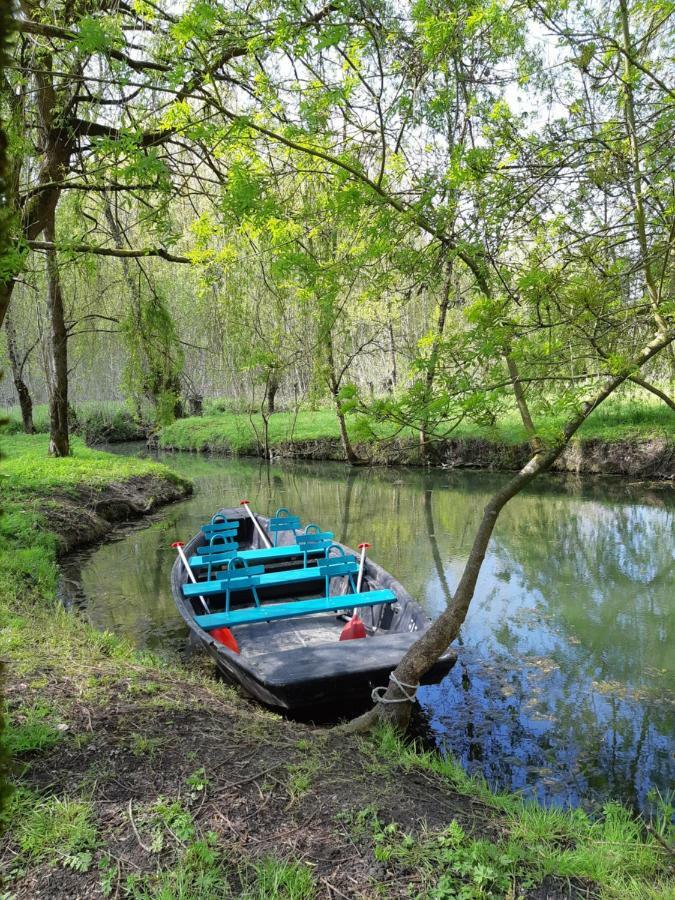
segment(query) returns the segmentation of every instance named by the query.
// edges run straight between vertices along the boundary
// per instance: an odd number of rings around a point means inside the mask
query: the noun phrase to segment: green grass
[[[92,854],[98,843],[96,826],[93,819],[93,806],[89,801],[79,799],[51,797],[43,798],[24,789],[18,789],[11,798],[8,818],[12,821],[16,840],[27,860],[46,860],[51,866],[64,865],[84,872],[91,866]]]
[[[123,482],[133,477],[153,475],[179,483],[186,483],[168,468],[149,461],[131,457],[116,456],[87,448],[80,438],[72,438],[72,457],[54,459],[48,456],[48,437],[44,435],[3,434],[0,439],[0,568],[4,576],[41,585],[46,591],[53,591],[55,586],[56,536],[44,528],[44,510],[46,505],[54,501],[55,494],[74,494],[83,486],[100,489],[113,482]]]
[[[53,720],[53,709],[44,702],[27,707],[21,708],[14,713],[13,720],[9,723],[4,737],[5,745],[10,753],[15,756],[27,753],[45,750],[55,745],[61,738],[61,734]]]
[[[663,802],[659,816],[646,835],[642,825],[628,810],[616,802],[607,803],[599,817],[592,819],[579,809],[571,811],[546,808],[513,794],[493,792],[482,778],[468,775],[453,758],[422,750],[406,742],[390,728],[381,727],[369,742],[388,764],[394,760],[406,771],[422,770],[439,776],[458,792],[474,798],[502,815],[500,840],[489,842],[466,833],[454,821],[448,828],[421,838],[412,838],[396,826],[381,824],[373,810],[365,810],[353,824],[356,830],[369,830],[374,840],[376,857],[381,860],[395,859],[425,875],[428,891],[424,896],[460,896],[468,899],[486,896],[507,896],[514,883],[537,884],[548,875],[591,882],[599,886],[604,898],[664,898],[672,895],[673,883],[662,844],[650,836],[656,830],[671,847],[675,837],[671,805]],[[453,893],[461,883],[463,893]]]
[[[261,416],[242,413],[225,412],[179,420],[161,430],[159,445],[176,449],[240,453],[255,453],[264,432]],[[663,403],[632,399],[610,401],[595,411],[578,433],[578,439],[611,441],[660,438],[675,441],[675,414]],[[269,441],[273,447],[285,442],[339,440],[338,422],[331,409],[300,410],[297,416],[288,412],[275,413],[269,420]],[[525,442],[526,435],[517,413],[512,411],[490,428],[466,421],[450,434],[451,438],[478,438],[511,445]],[[371,427],[363,418],[352,416],[347,418],[350,437],[357,442],[372,443],[393,437],[395,430],[392,426],[380,424]],[[536,420],[544,437],[553,437],[564,425],[563,415]],[[398,437],[415,440],[415,430],[406,427]]]
[[[51,492],[55,489],[66,490],[84,485],[101,486],[138,476],[160,474],[176,482],[181,482],[180,478],[168,468],[136,457],[119,456],[88,448],[80,438],[72,438],[72,456],[55,459],[48,456],[48,439],[47,435],[0,434],[0,474],[2,478],[0,488],[7,497],[20,493],[38,494]]]
[[[252,884],[244,890],[242,897],[246,900],[269,900],[274,897],[280,900],[313,900],[317,893],[316,887],[312,873],[308,867],[302,863],[282,861],[272,856],[268,856],[254,866],[252,874]]]

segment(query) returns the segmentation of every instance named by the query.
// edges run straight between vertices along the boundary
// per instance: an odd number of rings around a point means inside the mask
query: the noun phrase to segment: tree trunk
[[[450,300],[452,284],[452,260],[448,260],[446,264],[446,276],[443,287],[443,292],[439,306],[437,322],[425,383],[425,402],[429,402],[431,399],[437,366],[441,340],[443,336]],[[419,440],[420,455],[422,463],[426,463],[428,459],[428,417],[425,412],[420,423]]]
[[[65,323],[63,298],[56,249],[47,249],[47,301],[50,318],[50,373],[49,394],[50,436],[49,455],[57,457],[70,456],[68,412],[68,335]],[[46,240],[55,244],[56,238],[54,214],[45,228]]]
[[[345,416],[341,409],[338,396],[336,390],[333,394],[336,410],[336,414],[338,421],[342,446],[347,460],[352,465],[358,465],[361,461],[352,446],[347,430]]]
[[[536,435],[536,431],[523,390],[517,366],[511,354],[507,353],[505,357],[507,364],[509,375],[522,421],[526,431],[530,445],[533,451],[537,452],[542,448],[542,444],[540,440]]]
[[[280,385],[278,377],[275,373],[271,373],[268,381],[267,390],[267,411],[269,416],[275,413],[275,402],[277,393]]]
[[[418,686],[422,677],[456,638],[467,614],[495,524],[503,507],[538,475],[547,470],[560,455],[578,429],[594,410],[640,367],[662,350],[671,346],[675,337],[675,331],[658,334],[640,353],[632,366],[627,366],[623,372],[608,379],[591,400],[586,402],[579,413],[569,420],[558,443],[546,450],[535,454],[521,470],[488,500],[456,592],[445,610],[410,648],[392,674],[400,683]],[[348,725],[350,731],[368,731],[377,721],[386,721],[401,729],[407,728],[412,708],[405,694],[391,679],[381,704]]]
[[[38,189],[20,211],[21,233],[26,240],[35,240],[45,229],[48,222],[53,221],[61,190],[60,184],[68,167],[74,145],[72,137],[68,137],[64,129],[54,128],[54,112],[56,105],[56,97],[53,85],[51,53],[41,52],[37,58],[38,66],[36,73],[36,102],[39,126],[44,149],[37,178]],[[0,284],[0,327],[4,321],[18,275],[24,270],[25,256],[17,257],[12,271],[6,276],[6,280]],[[17,156],[13,166],[12,188],[7,195],[7,206],[18,213],[18,188],[21,164],[21,157]]]
[[[23,368],[26,360],[21,361],[16,342],[16,333],[11,316],[7,315],[5,320],[8,354],[10,362],[14,385],[18,395],[22,418],[23,429],[26,434],[35,434],[33,419],[33,404],[29,389],[23,378]]]
[[[639,386],[651,393],[663,401],[671,410],[675,411],[675,401],[663,391],[639,376],[633,375],[629,380]]]
[[[347,430],[345,417],[341,407],[339,397],[340,385],[335,373],[336,369],[331,335],[327,332],[324,338],[324,342],[328,367],[328,379],[330,391],[335,404],[336,414],[339,426],[342,447],[346,458],[350,465],[358,465],[361,461],[352,446]]]
[[[396,352],[394,332],[392,321],[390,317],[388,324],[389,342],[389,349],[391,361],[391,377],[390,375],[392,389],[391,394],[396,390],[398,382],[398,376],[396,358]]]

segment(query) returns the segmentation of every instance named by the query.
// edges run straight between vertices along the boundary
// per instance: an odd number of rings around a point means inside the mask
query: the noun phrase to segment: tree
[[[3,269],[7,255],[12,253],[8,210],[6,202],[8,190],[8,178],[9,168],[7,154],[7,140],[4,117],[0,117],[0,265]],[[4,688],[5,666],[4,661],[0,660],[0,813],[2,813],[9,791],[8,775],[10,762],[4,739]],[[0,8],[0,78],[2,78],[9,54],[10,41],[13,32],[11,10],[7,5]],[[0,823],[4,820],[0,815]]]
[[[35,430],[33,420],[33,404],[29,388],[24,379],[25,368],[35,344],[30,345],[27,350],[19,348],[16,331],[12,317],[7,313],[5,320],[5,328],[8,351],[14,385],[18,396],[21,411],[23,428],[26,434],[33,434]]]

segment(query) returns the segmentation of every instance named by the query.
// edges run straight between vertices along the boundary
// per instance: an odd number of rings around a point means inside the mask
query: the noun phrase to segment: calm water
[[[675,647],[673,641],[675,552],[673,491],[665,487],[650,490],[609,479],[586,482],[548,479],[511,502],[499,520],[461,639],[460,662],[442,684],[420,690],[420,702],[436,745],[455,754],[469,770],[482,772],[492,785],[525,792],[549,804],[593,806],[610,796],[644,809],[650,788],[671,789],[675,770]],[[129,636],[143,646],[169,653],[184,652],[186,633],[168,590],[172,540],[189,538],[217,506],[234,506],[246,495],[256,510],[267,514],[282,505],[327,529],[352,547],[364,539],[374,544],[372,555],[403,582],[433,618],[442,610],[460,575],[483,505],[504,476],[487,473],[405,470],[354,470],[332,463],[260,465],[257,461],[206,459],[187,454],[167,455],[169,465],[196,480],[195,496],[166,510],[154,523],[86,556],[71,594],[96,626]]]

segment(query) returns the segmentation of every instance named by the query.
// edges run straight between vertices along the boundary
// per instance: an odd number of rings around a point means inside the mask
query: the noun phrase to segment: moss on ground
[[[483,782],[467,777],[455,762],[410,746],[385,729],[366,739],[290,723],[247,703],[222,683],[141,653],[113,635],[96,631],[56,602],[57,542],[39,513],[45,483],[55,489],[78,488],[78,477],[104,483],[126,476],[163,474],[150,464],[86,453],[77,446],[75,461],[44,461],[44,444],[27,440],[7,448],[14,484],[3,483],[2,497],[16,528],[5,532],[0,587],[0,655],[9,661],[7,700],[15,789],[5,820],[7,831],[0,845],[1,895],[22,900],[29,897],[212,898],[382,898],[585,897],[672,897],[666,822],[653,822],[651,833],[615,803],[593,822],[581,812],[548,811],[508,795],[494,795]]]

